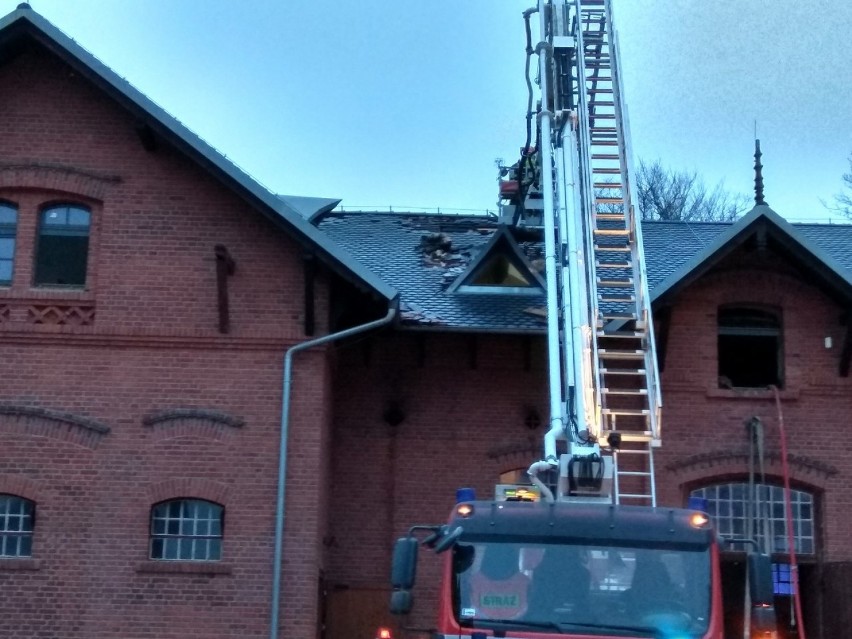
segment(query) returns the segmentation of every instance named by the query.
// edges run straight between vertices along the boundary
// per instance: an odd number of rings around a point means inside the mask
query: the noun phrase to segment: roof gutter
[[[280,442],[274,547],[273,579],[272,584],[270,630],[269,635],[270,639],[278,639],[279,625],[283,537],[284,528],[287,449],[292,380],[292,366],[293,358],[298,352],[372,330],[390,324],[398,313],[393,299],[387,313],[383,318],[298,344],[288,349],[284,357],[283,394],[280,433]]]

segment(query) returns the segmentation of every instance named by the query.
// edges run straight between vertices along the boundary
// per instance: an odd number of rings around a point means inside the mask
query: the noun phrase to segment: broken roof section
[[[14,57],[30,43],[34,42],[58,57],[136,118],[141,143],[154,149],[158,143],[167,143],[183,153],[308,249],[316,252],[325,263],[340,275],[360,288],[389,300],[395,299],[399,293],[312,225],[298,209],[309,205],[298,198],[283,199],[270,192],[96,58],[23,2],[16,10],[0,19],[0,64]],[[328,206],[320,201],[311,215]]]
[[[480,216],[449,216],[414,214],[345,212],[334,211],[318,219],[318,228],[343,245],[366,266],[401,292],[401,323],[408,328],[505,333],[541,333],[545,327],[541,312],[544,306],[544,291],[539,289],[535,294],[480,293],[471,295],[451,291],[453,284],[466,273],[477,257],[489,254],[486,249],[493,244],[498,227],[493,219]],[[535,273],[536,264],[543,264],[543,248],[539,233],[523,233],[512,237],[524,260]]]

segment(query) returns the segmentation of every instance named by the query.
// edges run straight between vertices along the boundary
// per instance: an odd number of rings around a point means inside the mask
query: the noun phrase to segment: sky
[[[496,207],[496,157],[513,163],[524,141],[526,100],[523,12],[534,0],[31,0],[29,5],[274,193],[341,198],[346,208],[482,212]],[[659,159],[667,168],[698,172],[711,187],[722,180],[727,189],[752,195],[755,122],[762,147],[766,198],[772,208],[791,221],[839,221],[839,216],[820,204],[842,190],[852,146],[852,2],[840,0],[612,0],[621,44],[622,73],[635,163]],[[21,0],[0,0],[0,15],[12,11]]]

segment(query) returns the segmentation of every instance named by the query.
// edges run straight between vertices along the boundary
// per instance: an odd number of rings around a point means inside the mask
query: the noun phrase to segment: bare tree
[[[751,207],[749,196],[729,192],[721,182],[711,189],[706,186],[702,178],[695,172],[667,170],[658,160],[650,163],[641,160],[637,176],[636,193],[638,206],[644,220],[687,221],[732,221],[739,217]]]
[[[829,210],[838,212],[848,218],[852,219],[852,154],[848,159],[850,171],[842,174],[843,188],[851,192],[842,192],[838,193],[833,196],[834,201],[834,205],[830,205],[824,201],[821,203]]]

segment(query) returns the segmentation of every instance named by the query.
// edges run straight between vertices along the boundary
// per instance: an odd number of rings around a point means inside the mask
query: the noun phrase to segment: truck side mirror
[[[394,589],[401,590],[410,590],[414,585],[416,577],[418,542],[415,537],[404,537],[398,539],[395,543],[393,552],[392,563],[391,581]]]
[[[392,559],[391,580],[393,590],[390,601],[390,613],[398,615],[407,614],[412,610],[413,600],[410,590],[414,585],[416,577],[418,542],[414,536],[400,538],[395,542]]]
[[[748,579],[751,602],[753,606],[774,606],[774,587],[772,573],[771,559],[769,555],[754,552],[750,552],[747,557]]]

